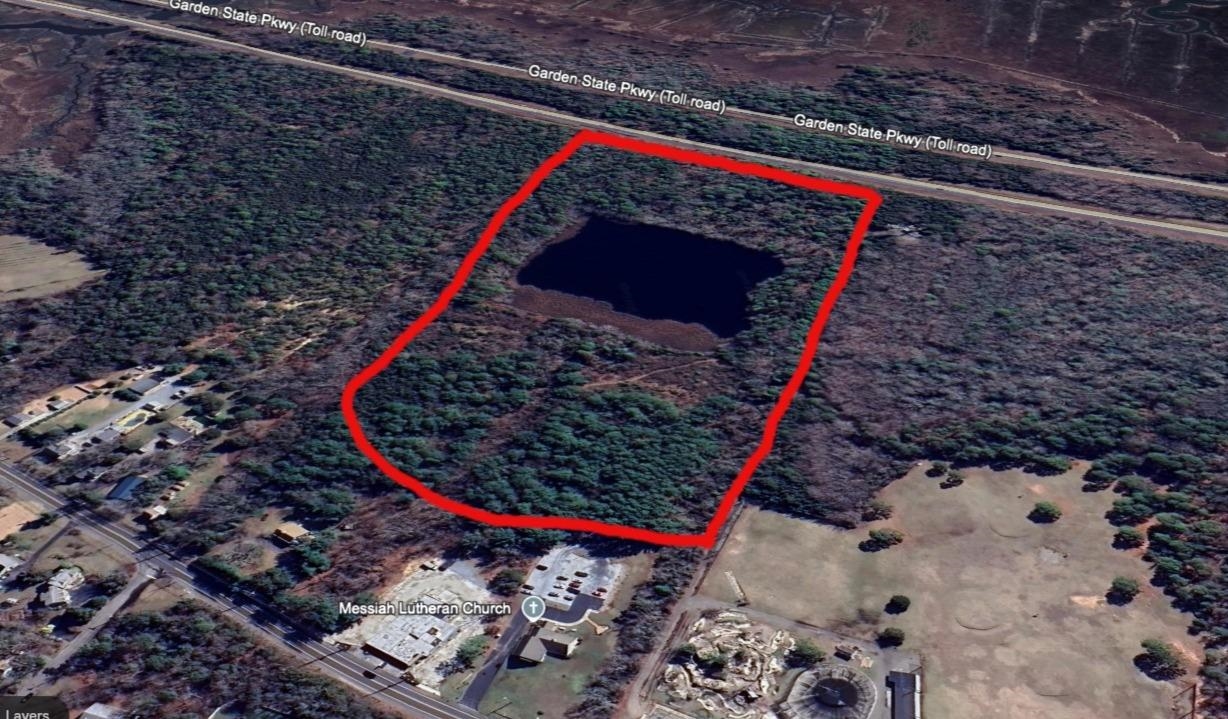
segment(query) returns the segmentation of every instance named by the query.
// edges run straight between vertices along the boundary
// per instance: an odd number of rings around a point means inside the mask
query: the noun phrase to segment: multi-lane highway
[[[534,105],[460,90],[415,79],[364,70],[255,46],[157,22],[51,0],[1,0],[16,6],[53,12],[72,17],[128,27],[135,30],[231,52],[237,52],[284,64],[332,73],[445,98],[470,106],[570,127],[602,130],[674,146],[728,156],[848,181],[865,183],[879,188],[950,200],[1107,222],[1124,227],[1158,230],[1183,238],[1228,245],[1228,224],[1137,216],[1043,198],[936,182],[926,179],[844,168],[821,163],[799,160],[690,140],[587,118]]]
[[[472,709],[452,704],[407,684],[398,677],[374,670],[357,655],[311,638],[269,607],[251,598],[238,595],[208,577],[199,575],[161,549],[143,540],[136,530],[119,522],[108,520],[79,505],[72,504],[17,467],[0,462],[0,482],[27,499],[71,517],[81,531],[95,540],[115,547],[132,556],[140,572],[150,571],[175,582],[204,603],[242,623],[298,657],[300,666],[310,667],[347,684],[363,695],[367,695],[410,717],[437,719],[479,719],[483,716]]]
[[[1165,187],[1213,196],[1228,196],[1228,185],[1169,175],[1142,172],[1120,168],[1081,164],[1038,154],[993,148],[992,156],[987,160],[997,163],[1043,168],[1085,177],[1127,181],[1154,187]],[[526,68],[444,52],[370,38],[365,46],[437,63],[447,64],[525,80],[551,81],[532,76]],[[797,129],[794,118],[728,105],[725,112],[727,116],[749,121],[765,123]],[[132,4],[172,10],[170,0],[123,0]],[[611,93],[596,86],[589,87],[567,85],[567,89],[600,94]],[[967,157],[938,150],[914,150],[948,155],[954,157]],[[906,145],[892,144],[893,148],[906,150],[913,149]],[[185,14],[183,18],[192,20],[193,16]],[[319,23],[325,20],[316,18]]]

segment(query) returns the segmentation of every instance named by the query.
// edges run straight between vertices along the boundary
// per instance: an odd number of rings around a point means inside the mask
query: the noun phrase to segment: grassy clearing
[[[30,569],[36,572],[42,571],[53,572],[62,566],[78,566],[87,576],[102,577],[113,571],[132,565],[132,560],[112,547],[100,545],[71,530],[51,544]]]
[[[722,601],[737,601],[727,572],[733,573],[754,609],[867,638],[888,625],[905,629],[905,647],[923,654],[927,684],[926,713],[946,717],[991,716],[1009,706],[1012,716],[1042,716],[1053,719],[1111,716],[1117,719],[1151,719],[1166,715],[1174,686],[1146,679],[1132,664],[1141,640],[1154,637],[1178,645],[1191,658],[1198,656],[1199,643],[1185,632],[1189,619],[1174,610],[1159,590],[1146,584],[1150,570],[1137,556],[1112,549],[1112,528],[1104,518],[1113,494],[1081,492],[1080,470],[1045,479],[1021,472],[967,471],[964,485],[944,490],[919,467],[883,491],[880,498],[894,507],[894,517],[847,532],[753,509],[744,512],[701,592]],[[1104,600],[1111,581],[1118,575],[1137,578],[1144,591],[1128,606],[1112,606]],[[903,544],[878,552],[862,552],[857,545],[875,528],[895,528],[905,533]],[[1064,515],[1052,524],[1037,524],[1026,519],[1034,504],[1044,499],[1058,504]],[[911,597],[911,606],[903,614],[887,615],[884,604],[896,593]],[[780,552],[790,547],[787,562]]]
[[[60,251],[31,239],[13,235],[0,235],[0,302],[44,297],[71,290],[94,278],[103,275],[102,271],[91,270],[78,253]]]
[[[54,429],[71,430],[76,426],[87,427],[92,427],[129,404],[118,400],[109,394],[105,394],[87,399],[75,406],[31,428],[31,433],[41,435]]]

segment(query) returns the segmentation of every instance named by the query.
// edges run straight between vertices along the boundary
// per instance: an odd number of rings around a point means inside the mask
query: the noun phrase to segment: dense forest
[[[138,612],[123,615],[109,624],[64,666],[64,670],[89,679],[85,686],[66,698],[73,706],[109,700],[117,693],[131,697],[126,708],[130,715],[156,716],[166,719],[204,719],[220,707],[215,701],[224,697],[227,714],[255,719],[276,719],[287,716],[306,717],[342,716],[355,719],[386,719],[389,715],[373,710],[355,694],[309,672],[285,666],[278,655],[252,638],[245,630],[188,600],[161,612]]]
[[[352,86],[341,79],[160,45],[132,46],[103,80],[108,130],[72,176],[39,175],[11,159],[0,166],[0,207],[7,229],[79,251],[108,271],[105,279],[71,296],[33,305],[4,305],[5,352],[20,361],[0,369],[0,385],[12,387],[24,354],[63,343],[46,361],[75,376],[91,376],[106,368],[181,356],[181,345],[222,332],[239,357],[256,363],[279,357],[292,342],[311,338],[325,349],[362,320],[392,284],[416,278],[424,297],[468,241],[462,231],[521,180],[526,158],[546,156],[571,134],[560,129],[520,123],[383,88]]]
[[[795,366],[804,338],[851,230],[857,204],[761,180],[739,179],[718,171],[679,168],[606,150],[585,150],[548,181],[497,237],[495,247],[450,309],[410,347],[399,362],[359,393],[358,413],[374,443],[401,468],[433,484],[438,491],[494,511],[581,517],[666,531],[700,531],[759,435],[767,412]],[[703,227],[706,235],[774,252],[784,260],[784,272],[756,287],[750,297],[750,327],[713,354],[669,350],[610,330],[568,320],[540,321],[509,306],[511,274],[543,241],[593,213],[676,228]],[[652,389],[619,380],[662,366],[701,365]],[[587,385],[602,378],[615,382],[599,388]],[[703,257],[696,257],[696,272],[703,272]]]

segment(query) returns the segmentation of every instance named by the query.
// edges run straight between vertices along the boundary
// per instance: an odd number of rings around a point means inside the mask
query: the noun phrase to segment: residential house
[[[56,461],[75,455],[81,452],[81,447],[75,442],[71,440],[63,440],[63,441],[53,444],[44,448],[44,452],[54,461]]]
[[[169,447],[176,447],[192,439],[194,435],[184,429],[177,426],[171,426],[162,430],[158,433],[161,439],[161,443]]]
[[[132,498],[134,491],[142,485],[144,481],[144,477],[136,475],[132,475],[121,480],[107,493],[106,498],[110,500],[127,500]]]
[[[137,394],[142,396],[156,388],[160,383],[159,379],[152,377],[148,377],[137,381],[130,385],[127,389]]]
[[[21,566],[25,562],[21,559],[7,554],[0,554],[0,578],[4,578],[15,569]]]
[[[64,606],[71,602],[71,592],[84,584],[85,578],[81,569],[75,566],[63,568],[47,580],[46,587],[41,596],[44,604],[49,607]]]
[[[94,442],[98,444],[111,443],[117,441],[123,437],[125,433],[113,426],[109,426],[97,432],[94,436]]]
[[[3,420],[5,424],[13,428],[18,428],[33,419],[33,417],[23,413],[11,415]]]

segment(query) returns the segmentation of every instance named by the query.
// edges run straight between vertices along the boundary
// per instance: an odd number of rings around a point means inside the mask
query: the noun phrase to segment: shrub
[[[880,631],[877,636],[877,643],[883,647],[897,647],[903,644],[905,640],[905,634],[904,630],[894,627],[887,627]]]
[[[463,666],[467,668],[473,667],[478,659],[484,654],[487,646],[487,639],[482,636],[475,636],[464,641],[458,649],[456,656],[456,661]]]
[[[887,528],[872,530],[869,532],[870,538],[874,542],[883,546],[893,546],[902,542],[904,538],[904,534],[900,531],[896,529]]]
[[[1137,580],[1125,577],[1120,576],[1113,578],[1110,588],[1105,596],[1111,604],[1125,604],[1130,602],[1140,592],[1140,586]]]
[[[826,656],[825,652],[811,640],[803,638],[796,641],[794,648],[787,654],[786,661],[789,667],[800,668],[809,668],[823,661]]]
[[[871,500],[863,511],[862,516],[863,521],[870,521],[886,519],[890,518],[893,513],[893,507],[888,503],[878,500]]]
[[[696,662],[705,675],[712,677],[719,677],[723,676],[724,671],[728,664],[730,658],[719,652],[714,652],[709,654],[696,657]]]
[[[697,648],[692,644],[688,642],[681,645],[676,649],[672,657],[672,661],[679,664],[684,664],[696,661],[697,653]]]
[[[909,609],[911,602],[910,598],[904,595],[893,595],[885,606],[885,611],[890,614],[901,614]]]
[[[514,594],[524,582],[525,576],[523,572],[518,570],[505,568],[499,571],[490,581],[488,586],[493,593],[504,596],[509,596]]]
[[[1181,661],[1176,651],[1170,645],[1155,639],[1147,639],[1140,643],[1145,652],[1135,657],[1135,663],[1137,667],[1151,678],[1159,680],[1166,680],[1175,678],[1184,672]]]
[[[1127,526],[1119,527],[1114,536],[1113,546],[1120,549],[1124,549],[1141,547],[1145,541],[1145,535],[1139,530],[1133,527]]]
[[[1040,501],[1035,504],[1027,518],[1036,523],[1051,523],[1057,521],[1062,515],[1061,509],[1055,504],[1049,501]]]

